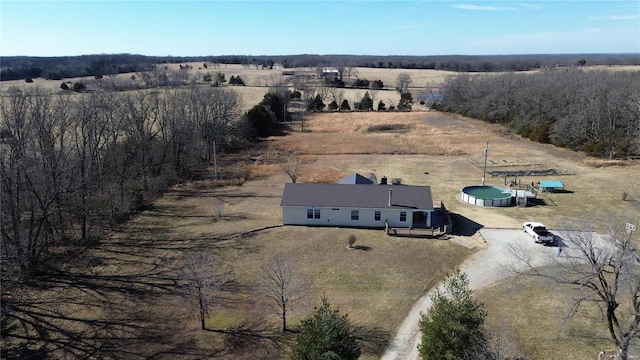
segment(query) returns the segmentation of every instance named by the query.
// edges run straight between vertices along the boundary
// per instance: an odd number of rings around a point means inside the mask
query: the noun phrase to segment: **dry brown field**
[[[241,65],[209,65],[207,69],[202,68],[202,63],[185,63],[183,64],[165,64],[168,69],[178,71],[180,65],[188,64],[192,67],[188,72],[190,76],[201,80],[206,73],[213,75],[219,71],[223,73],[228,81],[231,76],[240,76],[247,86],[225,86],[233,89],[242,96],[243,111],[247,111],[262,100],[264,95],[268,92],[269,86],[282,81],[292,81],[292,77],[282,77],[282,68],[275,68],[271,70],[256,69],[255,67],[245,67]],[[412,90],[415,94],[425,91],[431,90],[431,87],[437,88],[444,80],[448,76],[456,74],[452,72],[432,70],[414,70],[357,68],[353,71],[360,78],[372,80],[381,79],[385,85],[385,89],[380,90],[376,93],[372,93],[375,102],[374,106],[378,106],[378,101],[382,101],[386,104],[387,108],[391,105],[397,105],[400,95],[394,89],[396,76],[402,72],[408,72],[412,78]],[[9,88],[14,87],[25,89],[39,87],[55,93],[61,93],[60,85],[64,81],[74,83],[79,81],[88,84],[95,83],[94,77],[83,77],[60,80],[47,80],[40,78],[33,79],[34,83],[27,83],[22,80],[0,82],[0,94],[5,93]],[[343,98],[348,100],[352,107],[355,102],[360,101],[367,90],[346,88],[340,90],[343,94]],[[128,82],[133,74],[137,78],[137,74],[129,73],[112,76],[118,80]],[[295,68],[286,70],[301,71],[315,71],[312,69]],[[418,104],[416,108],[422,108]]]
[[[278,336],[278,319],[265,313],[254,290],[260,267],[277,254],[286,254],[302,264],[301,274],[313,284],[304,305],[291,310],[290,325],[295,326],[324,295],[351,319],[365,339],[363,359],[377,359],[416,300],[483,244],[473,233],[460,228],[449,240],[388,237],[380,230],[292,227],[282,227],[279,204],[286,177],[272,164],[256,164],[248,160],[268,150],[263,148],[225,161],[222,166],[247,166],[256,175],[240,186],[217,187],[213,181],[190,182],[177,186],[90,253],[67,265],[62,273],[43,279],[48,289],[31,295],[27,308],[37,322],[52,324],[51,343],[76,352],[94,352],[96,356],[139,358],[191,358],[214,357],[223,359],[284,358],[293,335]],[[304,133],[295,124],[287,136],[270,138],[264,144],[268,149],[298,151],[310,159],[300,182],[330,182],[356,171],[401,178],[404,184],[431,185],[435,199],[443,201],[449,210],[483,227],[519,228],[523,220],[535,219],[548,223],[552,229],[561,218],[593,217],[595,222],[609,211],[621,212],[637,222],[640,202],[640,164],[632,163],[611,166],[575,153],[525,141],[482,122],[432,111],[415,113],[362,113],[313,115],[307,119]],[[489,309],[488,325],[511,333],[510,344],[529,359],[588,359],[607,344],[599,327],[587,321],[568,324],[560,318],[567,300],[552,290],[555,285],[521,280],[501,284],[479,293]],[[549,205],[524,208],[480,208],[458,201],[460,187],[481,182],[483,150],[488,140],[490,169],[559,169],[570,193],[543,195]],[[184,251],[212,251],[224,265],[234,268],[233,280],[221,294],[220,306],[213,310],[207,323],[210,331],[199,331],[195,313],[187,310],[176,289],[176,280]],[[395,124],[405,131],[373,132],[369,126]],[[346,250],[347,236],[355,233],[360,250]],[[501,177],[488,177],[488,184],[504,185]],[[525,177],[522,182],[538,181],[542,178]],[[629,193],[629,201],[622,201],[622,191]],[[29,348],[36,349],[44,344],[35,341]]]
[[[263,96],[268,92],[269,86],[281,81],[291,82],[293,78],[282,75],[283,68],[276,66],[272,69],[258,69],[254,66],[214,64],[208,63],[208,68],[203,68],[200,62],[177,64],[166,64],[160,65],[176,72],[182,64],[192,67],[187,71],[190,77],[202,82],[202,77],[207,73],[213,75],[218,71],[225,74],[227,81],[233,76],[240,76],[247,86],[234,86],[224,85],[232,88],[242,96],[243,104],[243,111],[247,111],[262,100]],[[367,68],[357,67],[352,70],[351,78],[346,80],[347,84],[358,78],[373,81],[378,79],[383,81],[385,88],[374,93],[368,90],[374,97],[374,107],[378,106],[378,101],[383,101],[387,107],[398,104],[400,96],[398,92],[394,90],[397,76],[401,73],[409,74],[411,81],[410,90],[415,97],[419,94],[424,92],[437,91],[447,78],[460,74],[452,71],[432,70],[401,69]],[[60,85],[63,80],[47,80],[40,78],[35,78],[33,83],[27,83],[23,80],[7,81],[0,82],[0,94],[5,93],[10,87],[27,88],[40,87],[53,92],[61,92]],[[353,108],[355,102],[360,101],[367,89],[360,89],[345,88],[340,90]],[[608,69],[614,71],[640,71],[640,66],[592,66],[585,69]],[[64,79],[65,82],[74,83],[80,81],[89,84],[95,81],[92,76],[79,78]],[[138,74],[132,73],[113,75],[117,79],[129,82],[132,75],[139,77]],[[302,72],[315,72],[315,69],[303,68],[292,68],[287,70]],[[501,73],[469,73],[473,76],[493,76]],[[415,104],[414,111],[426,110],[422,106]],[[529,72],[518,72],[518,74],[525,74]],[[327,105],[331,100],[326,100]]]

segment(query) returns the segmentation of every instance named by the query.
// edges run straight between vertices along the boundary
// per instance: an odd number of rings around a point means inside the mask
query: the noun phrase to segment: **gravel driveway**
[[[528,260],[535,266],[539,266],[550,263],[556,258],[558,248],[535,243],[532,238],[521,230],[505,229],[490,229],[484,228],[478,231],[488,244],[486,248],[476,253],[462,264],[461,271],[465,272],[468,276],[470,288],[474,290],[489,286],[514,275],[517,268],[523,269],[523,265],[514,254],[526,254]],[[409,359],[413,360],[419,358],[417,347],[420,341],[419,324],[420,314],[428,311],[432,304],[431,297],[435,290],[434,289],[421,298],[413,307],[407,317],[401,325],[394,339],[385,352],[382,358],[384,360]],[[563,248],[563,256],[570,249]]]

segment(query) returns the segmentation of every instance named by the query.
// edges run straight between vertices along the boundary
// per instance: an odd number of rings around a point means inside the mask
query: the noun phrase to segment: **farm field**
[[[277,66],[272,69],[258,69],[252,66],[247,66],[232,64],[210,64],[206,69],[202,67],[203,63],[185,63],[181,64],[162,64],[166,71],[178,71],[181,65],[189,65],[188,76],[202,85],[202,77],[208,73],[213,75],[217,72],[223,73],[228,82],[231,76],[240,76],[247,86],[235,86],[223,85],[232,88],[242,96],[243,104],[243,111],[246,111],[261,101],[269,86],[281,81],[293,81],[292,77],[282,76],[283,68]],[[370,81],[381,80],[385,87],[374,94],[369,90],[370,94],[374,96],[374,107],[380,101],[384,102],[388,109],[391,104],[396,106],[400,97],[398,92],[394,90],[397,76],[402,73],[410,75],[411,83],[409,89],[415,97],[421,93],[430,92],[437,92],[447,78],[462,74],[456,72],[439,70],[417,69],[395,69],[354,67],[349,78],[344,81],[350,83],[357,79],[366,79]],[[0,94],[5,92],[13,86],[21,89],[40,87],[52,92],[61,92],[60,86],[63,81],[69,83],[82,82],[89,85],[89,90],[95,81],[92,77],[84,77],[59,80],[47,80],[40,78],[33,79],[33,83],[27,83],[23,80],[5,81],[0,82]],[[343,91],[343,95],[353,107],[354,102],[360,101],[367,89],[344,88],[337,91]],[[640,70],[640,66],[588,66],[586,70],[635,71]],[[108,80],[112,77],[119,81],[130,82],[133,75],[139,83],[139,73],[127,73],[104,77]],[[289,68],[285,70],[297,72],[314,73],[317,69],[303,68]],[[472,76],[494,76],[502,73],[465,73]],[[413,110],[418,111],[427,110],[415,102]],[[516,73],[524,75],[538,70],[528,71]]]
[[[165,64],[166,71],[178,71],[181,65],[188,65],[192,68],[187,72],[191,78],[198,79],[201,84],[203,76],[208,73],[213,75],[219,72],[223,73],[228,81],[231,76],[240,76],[247,86],[223,86],[234,89],[242,98],[243,111],[247,111],[262,100],[264,95],[268,92],[269,86],[282,81],[289,82],[294,78],[282,75],[283,68],[265,69],[257,69],[253,67],[245,67],[241,65],[211,65],[206,69],[202,68],[202,63],[186,63],[184,64]],[[378,69],[377,69],[367,68],[354,68],[351,82],[358,78],[373,81],[380,78],[386,86],[374,95],[375,106],[382,100],[387,107],[398,104],[401,95],[394,90],[397,74],[406,73],[410,75],[412,80],[411,91],[417,93],[434,90],[449,76],[455,75],[455,72],[434,70]],[[0,82],[0,93],[6,92],[9,88],[14,87],[25,89],[39,87],[52,92],[62,92],[60,86],[63,80],[48,80],[36,77],[31,84],[21,80]],[[372,92],[366,89],[345,88],[339,90],[352,106],[355,102],[360,101],[366,91]],[[131,75],[139,79],[139,74],[133,73],[126,73],[110,76],[106,76],[104,81],[110,81],[113,77],[116,81],[131,82]],[[98,81],[91,77],[63,79],[71,85],[76,82],[83,82],[91,89]],[[301,72],[315,72],[315,69],[299,68],[291,68],[286,70]],[[425,109],[416,103],[414,110]]]

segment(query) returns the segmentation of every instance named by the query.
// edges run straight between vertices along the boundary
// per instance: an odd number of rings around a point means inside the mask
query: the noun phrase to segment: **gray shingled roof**
[[[343,207],[366,208],[388,208],[389,189],[392,189],[392,207],[397,207],[433,210],[433,202],[430,186],[385,185],[339,184],[310,184],[288,183],[285,187],[281,202],[281,206]]]
[[[371,185],[374,184],[374,181],[361,175],[362,174],[354,173],[350,175],[343,178],[338,181],[338,184],[367,184]]]

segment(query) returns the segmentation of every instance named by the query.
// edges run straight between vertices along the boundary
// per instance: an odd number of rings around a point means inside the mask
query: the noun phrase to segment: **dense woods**
[[[508,126],[521,135],[535,141],[586,152],[593,156],[611,158],[640,157],[640,72],[599,70],[574,68],[561,68],[529,73],[492,74],[485,76],[460,75],[449,79],[443,89],[441,109]]]
[[[467,56],[463,55],[427,56],[318,55],[310,54],[263,56],[233,55],[215,56],[182,57],[166,56],[162,57],[130,54],[100,54],[62,57],[42,57],[6,56],[0,57],[0,80],[5,81],[40,77],[53,80],[76,77],[108,75],[152,70],[157,64],[172,63],[200,62],[214,64],[240,64],[248,67],[263,68],[272,68],[276,63],[285,68],[307,67],[312,68],[319,66],[418,69],[428,69],[470,72],[521,71],[547,67],[564,66],[607,65],[640,65],[640,54],[584,54]]]
[[[55,264],[56,250],[62,245],[88,246],[105,231],[123,221],[133,212],[142,208],[170,184],[180,180],[192,178],[211,159],[214,142],[221,151],[244,141],[238,95],[228,88],[196,87],[190,89],[117,93],[105,92],[71,95],[46,93],[41,90],[23,91],[12,89],[1,99],[0,114],[2,118],[0,129],[0,175],[1,227],[4,279],[29,278]]]

